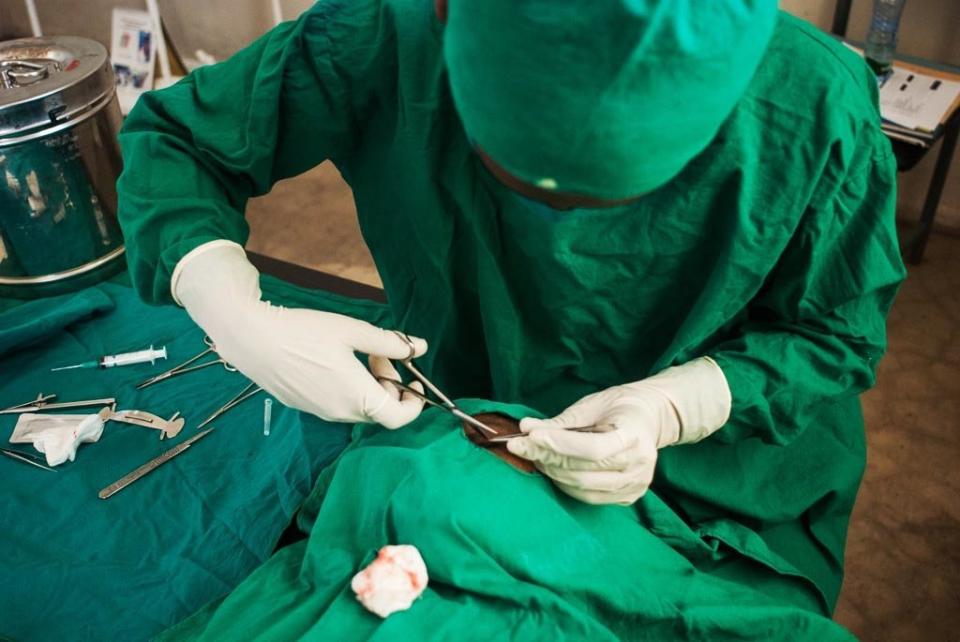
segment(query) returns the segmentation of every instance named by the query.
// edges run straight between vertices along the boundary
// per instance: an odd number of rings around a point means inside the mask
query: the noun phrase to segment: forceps
[[[100,407],[107,406],[114,407],[117,401],[113,398],[92,399],[79,401],[51,403],[58,395],[52,394],[45,395],[41,392],[36,399],[0,410],[0,414],[34,413],[49,410],[89,407]]]
[[[603,423],[589,426],[565,428],[563,430],[572,432],[591,433],[600,433],[613,431],[617,428],[611,424]],[[529,433],[520,432],[499,435],[489,438],[488,441],[492,443],[504,443],[518,437],[525,437]]]
[[[53,472],[58,472],[57,470],[46,465],[45,460],[31,453],[3,448],[0,448],[0,453],[1,453],[11,458],[36,467]]]
[[[217,410],[196,427],[198,429],[202,428],[234,407],[249,398],[263,391],[263,388],[251,382],[238,394]]]
[[[410,352],[406,358],[399,360],[402,365],[428,390],[434,394],[440,401],[439,403],[429,398],[423,393],[395,379],[388,377],[375,377],[381,382],[386,381],[406,392],[411,394],[430,405],[442,408],[479,430],[489,438],[498,435],[497,431],[476,419],[460,409],[455,403],[435,386],[412,362],[412,358],[415,353],[415,346],[412,340],[402,332],[394,331],[408,346]]]
[[[203,341],[207,347],[207,349],[184,362],[168,370],[147,379],[136,386],[137,389],[142,389],[173,377],[214,365],[221,364],[227,371],[234,372],[237,370],[216,353],[216,347],[214,343],[208,336],[204,336]],[[212,353],[218,357],[213,360],[205,361],[201,363],[195,364],[200,359]]]

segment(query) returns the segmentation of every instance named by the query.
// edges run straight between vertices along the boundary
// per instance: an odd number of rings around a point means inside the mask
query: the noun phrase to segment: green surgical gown
[[[593,391],[645,377],[670,365],[708,354],[720,364],[732,390],[732,412],[726,427],[701,443],[662,450],[653,487],[659,497],[717,551],[754,560],[767,573],[799,578],[822,612],[830,613],[840,589],[846,527],[865,462],[864,430],[858,394],[870,386],[885,348],[885,317],[904,272],[894,230],[895,168],[891,150],[879,128],[875,81],[861,59],[806,23],[782,14],[759,70],[715,139],[670,182],[630,204],[608,209],[554,211],[522,199],[491,177],[470,147],[452,104],[442,53],[443,29],[427,0],[323,0],[296,21],[281,25],[224,63],[200,69],[170,89],[142,96],[121,133],[126,168],[119,182],[120,212],[134,284],[146,301],[170,302],[169,279],[178,259],[198,245],[218,238],[246,241],[245,200],[269,191],[273,183],[331,158],[353,189],[362,231],[381,273],[397,327],[428,339],[432,349],[421,361],[428,374],[450,394],[521,403],[549,415]]]

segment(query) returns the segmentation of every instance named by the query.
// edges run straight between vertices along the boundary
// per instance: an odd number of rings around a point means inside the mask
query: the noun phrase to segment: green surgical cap
[[[521,180],[555,191],[611,199],[627,198],[649,192],[666,183],[710,142],[745,90],[760,61],[774,27],[777,10],[774,0],[450,0],[443,43],[453,97],[468,136],[501,166]]]

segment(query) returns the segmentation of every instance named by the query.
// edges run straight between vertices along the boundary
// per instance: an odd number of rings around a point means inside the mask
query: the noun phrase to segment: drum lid
[[[114,80],[106,49],[98,42],[84,38],[68,36],[18,39],[0,43],[0,140],[6,137],[18,137],[48,127],[57,126],[103,104],[114,91]]]

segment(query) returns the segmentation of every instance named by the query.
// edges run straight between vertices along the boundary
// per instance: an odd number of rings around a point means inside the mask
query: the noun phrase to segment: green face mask
[[[555,222],[575,217],[597,215],[622,211],[633,206],[634,202],[602,207],[576,207],[565,209],[559,209],[539,200],[525,196],[511,189],[504,187],[508,199],[522,212],[549,222]]]
[[[572,210],[559,210],[541,201],[524,196],[512,190],[508,190],[508,196],[512,202],[523,212],[548,220],[553,220],[562,216]]]
[[[563,192],[617,200],[648,192],[666,183],[707,146],[747,86],[763,54],[775,22],[776,2],[769,0],[694,3],[671,0],[576,1],[559,4],[551,0],[460,0],[451,3],[443,40],[452,93],[467,134],[508,172],[533,185]]]

